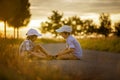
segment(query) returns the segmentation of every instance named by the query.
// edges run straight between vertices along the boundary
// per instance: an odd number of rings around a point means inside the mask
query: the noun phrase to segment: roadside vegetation
[[[102,51],[110,52],[115,53],[120,53],[120,48],[119,50],[120,44],[120,38],[114,38],[116,37],[112,38],[98,38],[94,39],[90,38],[86,39],[80,39],[79,41],[83,49],[95,50]]]

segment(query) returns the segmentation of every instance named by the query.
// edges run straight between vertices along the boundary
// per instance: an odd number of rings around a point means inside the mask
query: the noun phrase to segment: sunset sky
[[[65,17],[76,15],[81,16],[95,16],[93,15],[98,14],[103,12],[107,12],[107,13],[120,15],[120,0],[30,0],[31,5],[32,19],[41,19],[41,20],[45,19],[50,15],[52,10],[57,10],[61,12],[63,12]]]
[[[105,13],[109,13],[111,15],[112,21],[112,22],[116,22],[116,21],[120,20],[120,0],[30,0],[31,6],[30,8],[31,10],[32,15],[31,20],[32,18],[30,25],[27,25],[32,27],[40,26],[40,22],[43,21],[47,20],[47,17],[51,15],[52,14],[52,10],[57,10],[61,13],[64,13],[64,17],[74,16],[75,15],[80,16],[81,19],[87,19],[89,18],[94,20],[94,22],[98,22],[99,14],[104,12]]]
[[[32,14],[30,23],[29,24],[27,29],[33,27],[31,28],[36,27],[36,28],[40,26],[40,22],[47,20],[47,17],[51,15],[52,11],[53,10],[57,10],[61,13],[64,13],[64,15],[63,17],[75,16],[74,15],[80,16],[81,19],[88,19],[88,18],[92,19],[96,22],[97,22],[99,15],[99,14],[104,12],[105,13],[110,13],[112,21],[112,22],[116,22],[116,21],[120,20],[120,0],[29,0],[31,4],[30,11],[31,9],[31,14]]]

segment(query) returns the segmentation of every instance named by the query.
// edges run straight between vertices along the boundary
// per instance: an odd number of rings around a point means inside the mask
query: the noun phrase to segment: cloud
[[[42,16],[47,17],[52,10],[57,10],[64,13],[67,17],[67,15],[71,15],[78,14],[78,15],[86,13],[100,13],[104,12],[111,13],[120,13],[120,0],[30,0],[31,6],[31,12],[33,15],[33,17],[37,17],[41,16],[42,18]]]
[[[115,13],[120,13],[120,8],[119,10],[120,6],[120,1],[116,0],[117,1],[111,1],[113,0],[109,1],[100,1],[94,2],[91,4],[90,5],[91,9],[90,7],[88,11],[91,12],[89,11],[98,12],[102,12]]]

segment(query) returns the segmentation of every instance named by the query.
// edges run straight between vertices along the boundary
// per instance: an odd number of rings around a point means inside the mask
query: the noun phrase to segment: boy
[[[65,39],[66,39],[67,48],[64,50],[58,53],[57,52],[56,59],[74,59],[78,60],[81,59],[82,55],[82,50],[80,45],[78,41],[71,35],[72,29],[70,26],[66,25],[63,26],[56,30],[56,32],[60,33],[61,36]]]
[[[42,35],[38,33],[37,30],[33,29],[31,29],[25,34],[27,35],[27,39],[22,42],[19,48],[19,53],[21,56],[34,57],[35,56],[41,59],[48,59],[46,58],[50,55],[39,45],[35,45],[35,43],[34,43],[38,36],[40,36]]]

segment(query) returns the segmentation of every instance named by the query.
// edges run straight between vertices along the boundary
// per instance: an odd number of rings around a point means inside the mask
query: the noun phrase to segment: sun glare
[[[31,20],[27,26],[19,29],[19,35],[21,38],[25,38],[27,36],[25,35],[27,31],[31,28],[36,29],[40,27],[40,22],[41,24],[42,20]],[[12,27],[8,27],[8,26],[7,24],[6,30],[7,32],[6,33],[8,37],[12,37],[14,34],[14,29]],[[4,36],[4,23],[2,22],[0,22],[0,34],[1,32]]]
[[[0,30],[2,30],[4,25],[4,23],[2,22],[0,22]]]
[[[95,13],[89,13],[87,14],[82,15],[79,17],[83,20],[87,19],[91,19],[95,22],[93,23],[99,24],[99,14]]]
[[[40,22],[41,24],[42,20],[31,20],[29,24],[28,23],[28,27],[33,28],[39,28],[40,26]]]

